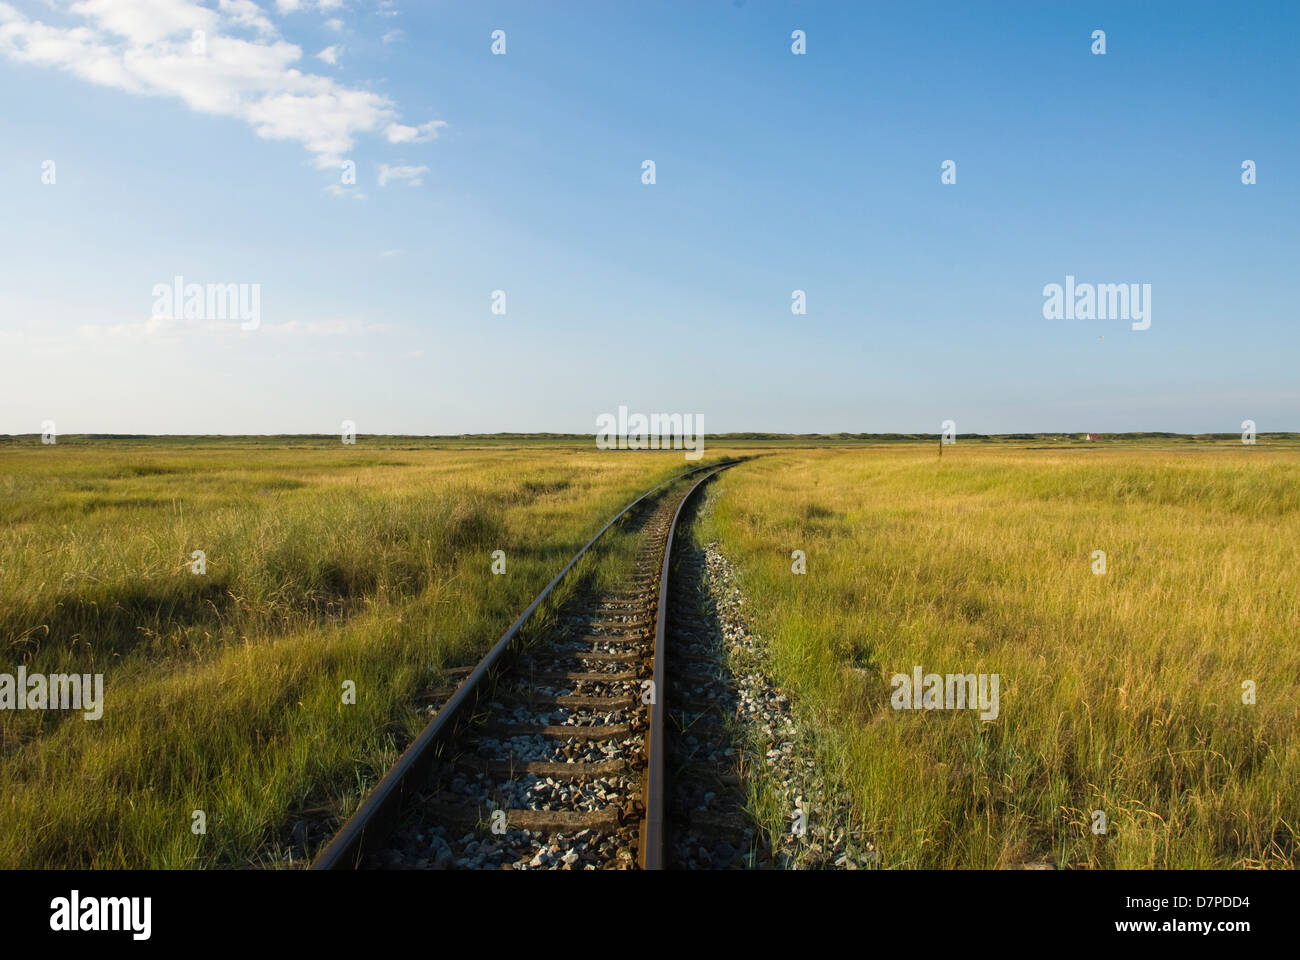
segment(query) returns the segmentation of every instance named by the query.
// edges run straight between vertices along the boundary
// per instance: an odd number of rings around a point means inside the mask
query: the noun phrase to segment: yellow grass
[[[1010,867],[1033,861],[1088,867],[1295,867],[1300,812],[1300,452],[1239,447],[1180,452],[1135,448],[1038,450],[960,443],[938,457],[936,445],[780,453],[726,472],[709,530],[738,567],[754,627],[766,638],[778,673],[816,733],[825,775],[864,819],[886,867]],[[983,723],[970,711],[904,711],[891,709],[891,677],[917,666],[934,673],[998,673],[1001,715]],[[791,551],[807,552],[807,575],[792,575]],[[1092,553],[1107,553],[1107,573],[1094,575]],[[1104,836],[1091,832],[1096,809],[1109,820]],[[1243,681],[1256,683],[1257,703],[1243,704]]]
[[[105,707],[100,721],[57,711],[0,711],[0,867],[182,867],[284,862],[294,812],[323,805],[345,815],[426,721],[417,698],[438,684],[446,666],[475,661],[577,549],[618,509],[652,485],[687,468],[680,453],[625,455],[556,446],[478,450],[387,449],[362,442],[355,447],[187,444],[14,446],[0,454],[0,672],[103,672]],[[507,575],[491,574],[491,553],[506,553]],[[192,551],[206,552],[206,574],[191,573]],[[341,702],[344,681],[356,683],[356,705]],[[192,833],[194,810],[205,811],[207,833]]]

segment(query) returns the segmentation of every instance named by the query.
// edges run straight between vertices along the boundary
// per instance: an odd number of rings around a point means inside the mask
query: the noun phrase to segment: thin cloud
[[[276,0],[276,7],[278,12],[283,15],[300,11],[312,6],[322,12],[337,9],[343,6],[342,0],[315,0],[311,3],[306,0]]]
[[[439,128],[447,126],[446,121],[432,121],[415,127],[394,123],[389,124],[384,133],[387,140],[392,143],[420,143],[429,142],[437,138]]]
[[[430,170],[428,166],[391,166],[387,164],[381,164],[378,180],[379,187],[384,187],[391,181],[407,181],[409,186],[418,186],[422,184],[424,175]]]
[[[225,336],[242,332],[252,334],[277,336],[328,337],[355,337],[391,333],[400,328],[388,323],[373,323],[354,319],[294,320],[281,323],[261,323],[255,331],[243,331],[239,321],[206,320],[198,321],[152,317],[140,322],[101,324],[82,324],[75,330],[81,339],[94,342],[117,341],[168,341],[213,336]]]

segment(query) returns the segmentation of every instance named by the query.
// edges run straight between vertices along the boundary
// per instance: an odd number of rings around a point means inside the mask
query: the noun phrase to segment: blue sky
[[[361,433],[594,432],[596,415],[617,410],[702,414],[706,431],[937,431],[950,418],[961,432],[1176,430],[1300,430],[1296,277],[1300,275],[1300,5],[1262,2],[1245,8],[1192,3],[786,3],[728,0],[646,4],[252,0],[7,0],[0,16],[0,433],[34,433],[50,418],[61,433],[334,433],[349,418]],[[1078,282],[1151,284],[1151,329],[1135,332],[1125,320],[1044,320],[1044,285]],[[219,319],[153,320],[154,285],[186,282],[259,284],[261,324],[253,331]],[[807,315],[791,314],[793,290],[807,291]],[[1091,54],[1093,30],[1106,30],[1106,55]],[[356,186],[341,184],[341,162],[356,163]],[[806,31],[807,54],[790,52],[794,29]],[[492,55],[492,31],[506,31],[506,55]],[[506,315],[491,313],[492,291],[506,291]],[[1255,161],[1257,184],[1241,184],[1242,161]],[[943,161],[956,162],[957,183],[941,184]],[[656,184],[641,183],[645,159],[656,162]]]

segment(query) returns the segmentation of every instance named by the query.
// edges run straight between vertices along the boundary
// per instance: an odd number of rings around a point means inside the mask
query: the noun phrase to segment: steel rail
[[[714,470],[694,483],[678,505],[669,528],[662,561],[654,652],[654,661],[652,681],[653,701],[650,706],[644,798],[645,816],[640,838],[642,868],[648,870],[663,870],[666,834],[664,823],[664,797],[667,779],[664,755],[665,728],[664,717],[668,688],[666,669],[666,637],[668,590],[673,542],[680,516],[695,493],[703,484],[737,461],[713,465]]]
[[[730,466],[741,461],[734,460],[700,466],[660,483],[627,505],[601,528],[545,587],[500,638],[380,781],[314,860],[310,870],[357,869],[376,837],[386,836],[384,830],[398,814],[408,783],[418,783],[428,772],[434,757],[432,747],[443,739],[460,713],[529,619],[576,564],[610,528],[634,508],[664,488],[707,470],[715,471],[722,466]],[[662,624],[657,634],[656,647],[662,638]],[[660,618],[665,606],[661,595]],[[658,655],[656,651],[656,677],[658,673]],[[658,711],[651,710],[652,722]]]

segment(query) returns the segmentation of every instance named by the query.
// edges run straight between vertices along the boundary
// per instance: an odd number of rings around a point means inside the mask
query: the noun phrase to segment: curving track
[[[665,695],[668,690],[666,645],[672,540],[684,507],[701,485],[733,461],[699,468],[640,497],[607,524],[552,581],[475,668],[313,863],[313,869],[382,868],[442,868],[661,869],[665,858]],[[525,650],[517,649],[519,631],[578,560],[623,519],[642,539],[635,559],[619,572],[618,585],[608,593],[591,595],[564,611],[557,628]]]

